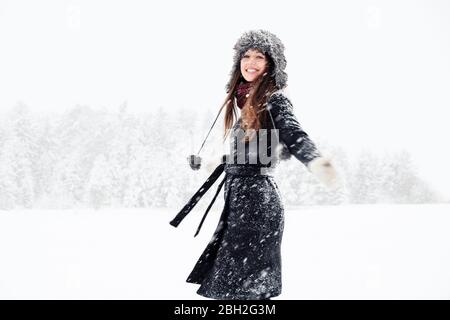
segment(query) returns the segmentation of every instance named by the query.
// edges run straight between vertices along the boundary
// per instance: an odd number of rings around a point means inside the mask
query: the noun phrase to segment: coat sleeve
[[[281,93],[275,93],[267,100],[267,110],[272,114],[273,123],[278,130],[279,138],[287,147],[290,153],[296,157],[300,161],[309,169],[308,164],[313,160],[322,156],[315,144],[301,127],[297,118],[293,112],[293,106],[287,97]]]

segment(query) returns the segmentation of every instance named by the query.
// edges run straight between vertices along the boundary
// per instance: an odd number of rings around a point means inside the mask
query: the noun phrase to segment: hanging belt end
[[[171,225],[175,227],[178,227],[179,224],[180,223],[174,220],[173,220],[169,222],[170,224]]]

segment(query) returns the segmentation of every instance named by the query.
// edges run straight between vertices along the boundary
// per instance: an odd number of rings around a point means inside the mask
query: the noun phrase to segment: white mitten
[[[334,189],[339,187],[341,183],[337,173],[333,165],[329,156],[323,157],[318,157],[309,162],[307,166],[308,170],[314,175],[326,186],[331,189]]]

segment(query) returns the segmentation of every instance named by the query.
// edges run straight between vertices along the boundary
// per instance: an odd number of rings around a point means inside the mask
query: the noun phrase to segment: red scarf
[[[241,81],[236,88],[235,93],[235,95],[237,99],[237,104],[240,109],[243,107],[246,101],[248,95],[253,84],[252,82]]]

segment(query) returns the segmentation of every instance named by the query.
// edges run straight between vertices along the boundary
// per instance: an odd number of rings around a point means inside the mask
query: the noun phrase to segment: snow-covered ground
[[[21,211],[0,211],[0,299],[205,299],[195,293],[199,285],[184,282],[186,278],[212,235],[220,214],[219,207],[209,214],[199,235],[192,238],[203,212],[196,208],[176,229],[168,223],[177,214],[176,210],[125,210]],[[285,229],[282,246],[283,292],[277,299],[450,299],[450,205],[344,205],[340,206],[309,206],[285,209]]]

